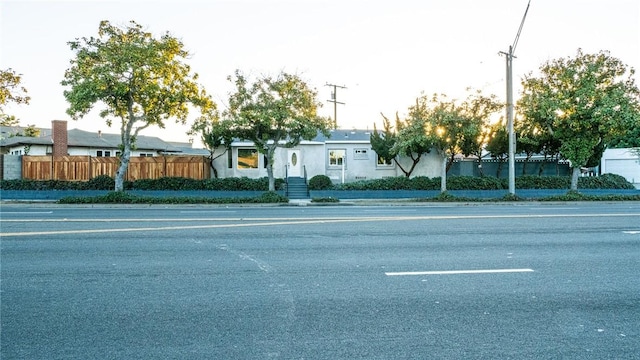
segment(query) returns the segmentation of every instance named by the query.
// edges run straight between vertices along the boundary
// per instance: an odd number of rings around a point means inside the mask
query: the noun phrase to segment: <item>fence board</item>
[[[48,180],[52,179],[52,166],[53,158],[50,156],[28,156],[24,155],[22,158],[22,179],[43,180]]]
[[[85,181],[101,175],[114,177],[121,161],[116,157],[65,156],[22,156],[22,179],[43,180],[54,180]],[[131,157],[125,179],[131,181],[142,179],[155,179],[163,177],[182,177],[196,179],[208,179],[210,175],[207,158],[202,156],[160,156],[156,157]]]
[[[94,178],[98,176],[104,175],[112,177],[115,177],[116,172],[120,162],[119,158],[109,157],[91,157],[91,161],[90,166],[91,167],[90,174],[90,178]]]

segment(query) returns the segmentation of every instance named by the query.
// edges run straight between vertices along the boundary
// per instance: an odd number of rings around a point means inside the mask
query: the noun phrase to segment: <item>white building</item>
[[[316,175],[327,175],[334,183],[349,182],[400,176],[404,175],[396,164],[380,158],[371,147],[370,138],[371,132],[367,130],[356,130],[336,129],[331,131],[330,138],[320,135],[309,141],[303,140],[299,145],[292,148],[278,148],[276,152],[273,167],[275,178],[296,177],[305,177],[310,178]],[[259,153],[252,142],[234,141],[231,146],[231,150],[215,159],[213,164],[217,171],[219,177],[244,177],[255,178],[267,176],[265,157]],[[440,158],[434,152],[423,155],[412,176],[419,176],[436,177],[440,176]],[[411,159],[400,159],[401,163],[406,170],[411,164]]]
[[[603,174],[608,173],[620,175],[624,177],[637,188],[640,189],[640,154],[630,148],[623,148],[619,149],[606,149],[601,160],[601,173]]]

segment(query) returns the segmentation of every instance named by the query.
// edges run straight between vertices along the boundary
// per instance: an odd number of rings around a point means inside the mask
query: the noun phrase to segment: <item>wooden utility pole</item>
[[[506,89],[507,95],[506,112],[508,131],[508,142],[509,154],[508,158],[509,166],[509,193],[513,195],[515,194],[515,159],[516,141],[514,131],[514,114],[513,91],[513,81],[512,70],[514,54],[529,8],[531,0],[529,0],[528,4],[515,39],[513,45],[510,46],[508,52],[499,52],[506,56]]]
[[[331,94],[331,99],[326,101],[333,103],[334,105],[334,115],[333,119],[334,125],[334,129],[337,129],[337,104],[345,105],[344,104],[346,103],[337,101],[337,88],[346,89],[346,86],[342,86],[334,84],[330,84],[328,83],[324,86],[328,86],[333,87],[333,90]]]

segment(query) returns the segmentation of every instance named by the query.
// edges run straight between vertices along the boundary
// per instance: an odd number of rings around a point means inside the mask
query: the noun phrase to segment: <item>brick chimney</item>
[[[53,156],[64,156],[68,155],[68,140],[67,125],[67,121],[61,120],[52,120],[52,130],[53,152]]]

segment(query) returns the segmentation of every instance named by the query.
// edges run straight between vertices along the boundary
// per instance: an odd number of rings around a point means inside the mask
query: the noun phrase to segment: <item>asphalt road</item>
[[[246,207],[198,206],[81,207],[33,204],[2,204],[0,211],[1,317],[0,358],[5,359],[640,359],[640,202],[547,204],[541,203],[455,205]]]

